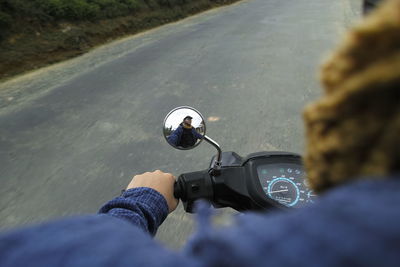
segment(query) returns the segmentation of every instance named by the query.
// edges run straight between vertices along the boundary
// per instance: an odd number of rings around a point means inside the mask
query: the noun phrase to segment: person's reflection
[[[183,121],[176,130],[172,132],[170,136],[168,136],[168,142],[172,145],[176,147],[187,148],[193,147],[196,143],[198,140],[203,138],[203,135],[199,134],[196,130],[191,124],[192,124],[192,117],[190,116],[186,116],[183,120]]]

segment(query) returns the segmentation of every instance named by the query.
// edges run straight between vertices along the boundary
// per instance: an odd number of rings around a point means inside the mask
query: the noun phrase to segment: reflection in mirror
[[[205,122],[203,117],[198,111],[193,108],[189,107],[179,107],[172,110],[166,117],[164,121],[163,129],[163,133],[168,143],[172,146],[177,149],[186,150],[191,149],[195,147],[200,144],[203,138],[206,133],[206,129]]]

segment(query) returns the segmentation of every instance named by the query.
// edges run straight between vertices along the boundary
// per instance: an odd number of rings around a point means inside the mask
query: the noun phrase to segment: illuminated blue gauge
[[[272,199],[286,206],[291,207],[292,207],[297,204],[300,198],[300,191],[297,185],[291,180],[287,178],[281,177],[280,178],[276,178],[269,182],[267,189],[267,195]]]

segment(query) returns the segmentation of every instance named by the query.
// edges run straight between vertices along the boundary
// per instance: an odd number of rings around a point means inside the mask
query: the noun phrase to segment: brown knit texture
[[[343,183],[365,176],[385,175],[400,172],[400,0],[388,0],[379,8],[373,12],[347,34],[341,44],[321,68],[321,79],[325,94],[317,101],[307,106],[304,112],[307,139],[306,154],[304,159],[310,186],[317,192],[321,192]]]

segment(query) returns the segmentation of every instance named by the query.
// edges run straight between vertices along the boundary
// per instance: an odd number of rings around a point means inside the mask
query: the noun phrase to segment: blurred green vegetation
[[[190,16],[205,10],[239,1],[240,0],[0,0],[0,80],[8,77],[70,58],[85,53],[91,48],[129,34],[133,34]]]
[[[148,10],[153,10],[167,8],[171,8],[193,2],[198,2],[202,0],[0,0],[0,38],[6,34],[15,24],[16,21],[24,20],[38,23],[64,21],[93,21],[131,15]],[[224,2],[224,0],[210,0],[210,2]]]
[[[94,20],[108,18],[112,18],[132,14],[141,9],[147,7],[146,0],[0,0],[0,12],[9,16],[8,20],[1,16],[1,21],[9,24],[11,20],[23,17],[38,19],[42,21],[67,20]]]

